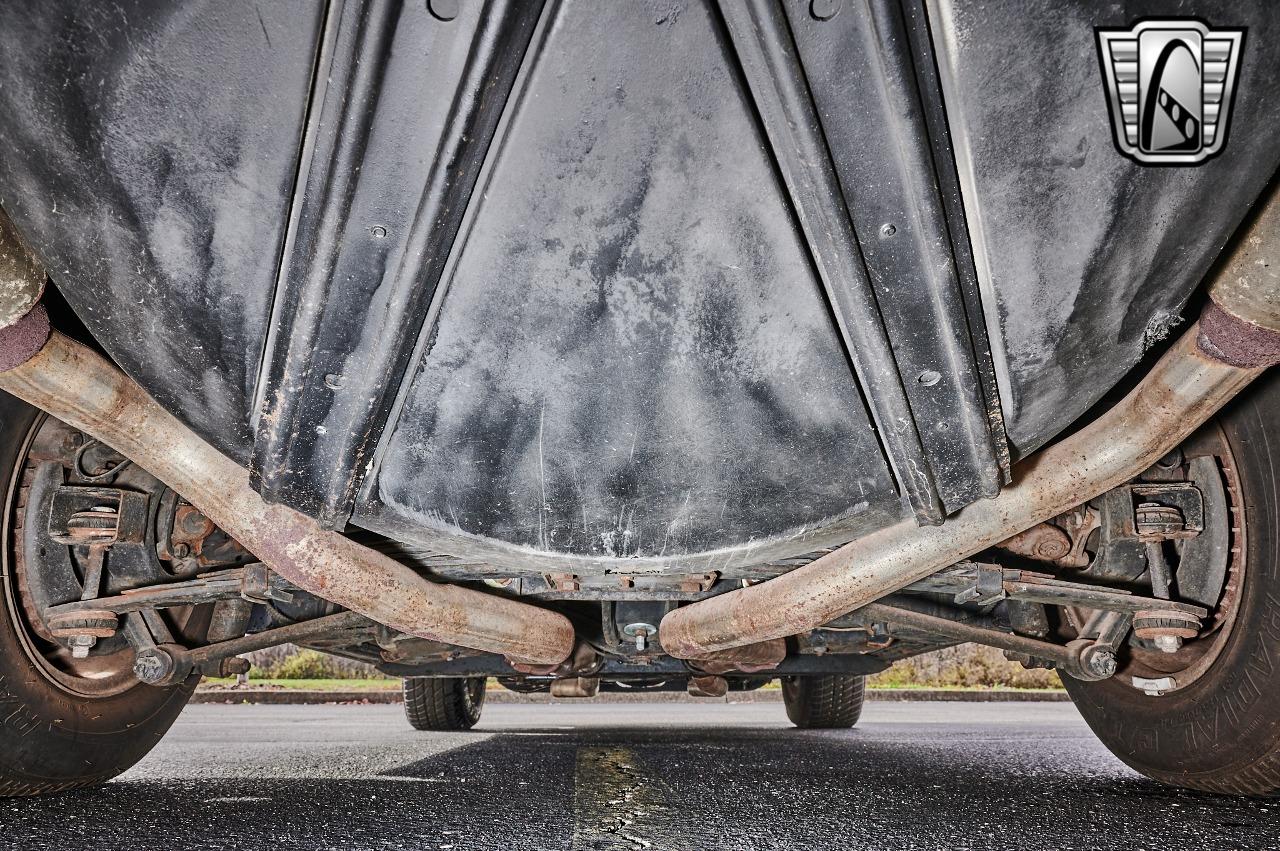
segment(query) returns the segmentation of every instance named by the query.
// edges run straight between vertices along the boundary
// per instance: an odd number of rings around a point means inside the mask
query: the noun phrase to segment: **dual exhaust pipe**
[[[994,498],[973,503],[938,526],[921,527],[909,520],[865,536],[782,576],[673,610],[660,623],[659,641],[668,654],[690,660],[732,658],[734,649],[804,633],[1068,510],[1137,476],[1176,446],[1280,357],[1280,196],[1273,192],[1213,281],[1206,310],[1133,391],[1097,421],[1016,466],[1013,483]],[[407,634],[501,655],[528,670],[553,670],[575,654],[574,627],[564,615],[521,602],[428,580],[393,559],[322,528],[314,520],[286,506],[267,504],[250,485],[248,472],[193,433],[106,359],[51,329],[38,299],[45,280],[44,270],[0,212],[0,388],[117,449],[181,495],[278,574],[306,590]]]

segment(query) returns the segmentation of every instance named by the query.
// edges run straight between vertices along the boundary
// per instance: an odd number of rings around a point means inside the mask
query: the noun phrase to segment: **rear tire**
[[[1207,792],[1264,795],[1280,790],[1280,651],[1280,373],[1233,406],[1218,420],[1235,465],[1243,511],[1234,515],[1235,542],[1245,558],[1237,609],[1218,655],[1201,675],[1181,688],[1152,697],[1134,688],[1123,674],[1102,682],[1086,683],[1064,676],[1064,684],[1088,724],[1112,753],[1135,770],[1165,783]]]
[[[0,481],[4,487],[2,597],[0,601],[0,796],[27,796],[98,785],[126,770],[147,754],[167,731],[194,691],[198,675],[177,686],[161,688],[139,683],[128,670],[127,660],[114,689],[101,690],[101,681],[78,677],[71,669],[58,670],[53,660],[65,661],[66,649],[39,636],[32,625],[15,565],[15,549],[22,526],[14,523],[22,498],[21,487],[29,440],[44,419],[33,407],[0,392]]]
[[[788,719],[797,727],[804,729],[847,729],[855,725],[860,717],[865,697],[865,676],[835,674],[829,675],[802,677],[787,677],[782,679],[783,698]]]
[[[486,678],[482,677],[466,678],[406,678],[403,682],[405,712],[410,724],[417,730],[430,731],[463,731],[471,729],[479,720],[484,703]]]

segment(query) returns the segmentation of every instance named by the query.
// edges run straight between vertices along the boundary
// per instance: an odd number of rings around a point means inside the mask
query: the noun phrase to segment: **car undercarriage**
[[[584,699],[609,690],[677,690],[713,697],[782,680],[789,717],[802,728],[855,724],[867,676],[913,656],[968,642],[995,647],[1026,667],[1055,669],[1091,727],[1123,761],[1161,781],[1217,792],[1269,793],[1280,787],[1280,733],[1267,697],[1280,655],[1272,600],[1280,586],[1280,384],[1268,368],[1280,361],[1280,99],[1280,13],[1261,1],[1231,4],[1238,21],[1119,19],[1099,5],[920,0],[591,3],[303,2],[186,7],[137,0],[120,16],[63,1],[16,4],[0,39],[0,470],[7,480],[0,662],[22,673],[8,727],[49,737],[42,750],[0,743],[0,792],[30,794],[101,783],[143,756],[204,677],[245,673],[247,652],[289,643],[368,663],[404,680],[410,720],[419,729],[467,729],[478,720],[487,677],[513,690]],[[98,724],[134,732],[82,745]]]

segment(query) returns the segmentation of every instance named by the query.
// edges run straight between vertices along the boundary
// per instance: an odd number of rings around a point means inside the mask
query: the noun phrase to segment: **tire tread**
[[[787,715],[794,725],[803,729],[843,729],[855,726],[860,717],[865,698],[865,677],[861,675],[832,674],[820,676],[797,678],[792,690],[784,688],[784,699]]]
[[[405,678],[403,682],[404,704],[406,716],[411,726],[418,730],[429,731],[457,731],[468,730],[478,721],[483,703],[483,691],[479,701],[472,703],[467,693],[469,680],[465,678]]]

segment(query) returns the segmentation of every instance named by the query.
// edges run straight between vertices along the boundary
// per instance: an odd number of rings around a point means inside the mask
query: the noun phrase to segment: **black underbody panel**
[[[1164,335],[1278,162],[1280,12],[1267,3],[1180,3],[1176,13],[1249,28],[1229,146],[1197,168],[1142,167],[1114,150],[1092,29],[1169,11],[1161,4],[859,0],[815,6],[806,0],[500,1],[459,5],[384,0],[93,4],[35,0],[7,4],[0,37],[0,203],[47,262],[54,282],[107,352],[162,403],[247,467],[265,498],[295,506],[337,529],[349,522],[429,552],[512,569],[590,573],[693,572],[782,563],[908,517],[933,524],[1006,483],[1010,456],[1045,443],[1096,402]]]

